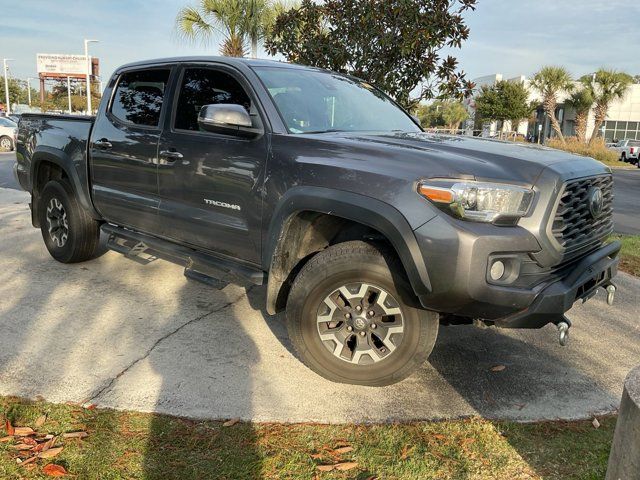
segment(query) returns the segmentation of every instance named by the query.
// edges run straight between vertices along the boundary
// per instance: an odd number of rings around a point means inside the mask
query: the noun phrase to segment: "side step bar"
[[[229,259],[205,253],[155,237],[108,224],[102,224],[101,229],[108,237],[107,248],[123,254],[129,258],[140,261],[139,256],[142,254],[163,259],[184,266],[185,270],[184,274],[189,278],[203,282],[217,288],[224,288],[228,282],[245,286],[254,285],[262,285],[265,280],[265,273],[261,270],[245,264],[241,264]]]

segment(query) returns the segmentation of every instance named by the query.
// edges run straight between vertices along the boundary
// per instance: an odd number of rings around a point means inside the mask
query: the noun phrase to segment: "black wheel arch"
[[[31,160],[31,169],[29,177],[31,181],[30,188],[32,196],[32,223],[38,228],[38,214],[37,216],[38,201],[40,192],[48,180],[55,178],[50,175],[43,176],[42,168],[51,168],[52,166],[60,172],[68,179],[71,184],[77,199],[82,208],[94,219],[98,220],[102,219],[93,206],[90,196],[88,182],[86,173],[79,174],[77,169],[81,166],[76,166],[76,162],[63,151],[55,148],[43,146],[39,146],[33,154]]]
[[[278,203],[266,234],[262,257],[263,269],[269,272],[268,281],[266,310],[273,315],[282,309],[280,294],[284,284],[301,259],[292,256],[291,242],[299,242],[304,234],[304,222],[313,222],[315,212],[320,219],[330,217],[335,221],[361,225],[383,236],[393,248],[400,259],[410,283],[416,295],[423,295],[431,292],[431,281],[417,241],[409,223],[399,211],[388,204],[374,198],[350,192],[321,187],[294,187],[285,193]],[[327,244],[307,249],[304,250],[314,252],[325,247]],[[300,224],[301,214],[304,221]],[[311,238],[309,242],[318,241]]]

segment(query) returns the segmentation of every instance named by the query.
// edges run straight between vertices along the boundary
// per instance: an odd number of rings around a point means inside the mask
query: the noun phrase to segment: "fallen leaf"
[[[355,462],[342,462],[344,463],[339,463],[335,465],[335,469],[343,471],[344,470],[349,470],[357,467],[359,463]]]
[[[8,442],[14,439],[13,438],[12,436],[11,436],[7,436],[0,438],[0,443]]]
[[[52,458],[56,456],[63,451],[63,447],[57,447],[55,448],[49,448],[48,450],[40,452],[38,455],[39,458]]]
[[[14,428],[11,424],[11,422],[7,419],[5,419],[5,428],[7,435],[12,436],[16,433],[15,432]]]
[[[20,443],[20,444],[13,445],[10,447],[21,451],[26,450],[30,450],[32,449],[32,445],[29,445],[24,443]]]
[[[432,436],[437,439],[440,440],[445,440],[446,438],[446,436],[441,434],[433,434]]]
[[[22,438],[22,443],[33,446],[37,445],[37,441],[34,438],[30,437],[26,437]]]
[[[475,442],[475,439],[473,438],[463,438],[460,442],[461,447],[462,446],[465,446]]]
[[[230,427],[240,422],[240,418],[233,418],[223,423],[223,427]]]
[[[28,436],[33,435],[36,433],[35,432],[32,428],[28,427],[15,427],[14,430],[14,435],[17,436]]]
[[[320,453],[315,453],[310,455],[312,459],[318,459],[322,458],[323,455]],[[11,438],[10,436],[9,438]]]
[[[335,466],[333,465],[318,465],[317,468],[320,471],[325,472],[329,472],[335,469]]]
[[[19,462],[18,463],[23,466],[28,464],[37,460],[38,456],[33,456]],[[21,459],[16,459],[19,460]]]
[[[332,451],[336,454],[342,454],[347,453],[353,451],[353,447],[349,446],[345,446],[343,447],[337,448]]]
[[[94,410],[96,407],[96,405],[92,403],[90,404],[82,404],[83,408],[90,410]]]
[[[406,460],[411,454],[414,448],[415,447],[411,447],[410,449],[409,445],[405,445],[402,450],[400,457],[401,460]]]
[[[598,418],[594,418],[592,422],[593,427],[596,429],[598,429],[600,426],[600,422],[596,419]]]
[[[60,465],[52,464],[48,464],[43,468],[43,472],[48,476],[57,477],[63,476],[67,474],[67,472],[64,467]]]
[[[497,366],[493,366],[490,370],[493,372],[498,372],[502,371],[506,369],[506,366],[504,365],[495,365]]]
[[[65,433],[61,436],[64,438],[80,438],[80,439],[84,438],[88,436],[88,433],[83,431],[79,431],[77,432],[73,432]]]
[[[43,426],[47,419],[47,415],[45,414],[44,414],[39,417],[36,420],[34,424],[35,427],[38,428],[42,426]]]

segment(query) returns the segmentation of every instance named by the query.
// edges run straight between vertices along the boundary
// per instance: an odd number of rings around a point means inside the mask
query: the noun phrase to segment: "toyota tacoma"
[[[620,242],[604,242],[612,230],[612,177],[610,169],[593,159],[542,147],[459,136],[441,136],[424,133],[416,120],[379,89],[356,78],[318,69],[270,61],[191,56],[140,62],[120,67],[110,79],[95,117],[24,114],[19,125],[15,173],[22,187],[31,194],[32,224],[40,228],[46,247],[54,259],[67,264],[97,257],[101,232],[109,248],[141,262],[161,258],[185,265],[185,276],[220,287],[230,283],[266,286],[266,310],[270,315],[286,310],[287,331],[300,358],[317,373],[336,382],[381,386],[399,381],[421,366],[432,350],[441,324],[475,324],[511,328],[538,328],[554,323],[564,344],[571,324],[565,314],[577,300],[587,301],[601,287],[612,302]]]

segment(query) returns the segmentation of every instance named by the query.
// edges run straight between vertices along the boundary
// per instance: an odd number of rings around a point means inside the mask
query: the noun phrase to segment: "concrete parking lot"
[[[379,389],[335,384],[322,379],[303,366],[291,351],[281,315],[269,318],[263,311],[264,289],[229,286],[220,291],[186,280],[178,266],[159,261],[143,266],[110,251],[94,261],[73,265],[60,265],[48,256],[38,230],[31,228],[26,193],[0,187],[0,394],[43,398],[56,402],[90,402],[102,407],[159,412],[197,418],[239,418],[256,421],[327,422],[356,422],[451,418],[469,415],[524,420],[586,417],[617,409],[624,375],[640,361],[639,279],[620,274],[618,299],[612,308],[607,306],[601,294],[584,305],[576,305],[569,315],[574,324],[570,346],[559,347],[554,327],[536,331],[509,331],[468,327],[443,327],[429,364],[400,384]],[[491,371],[497,364],[506,367],[501,371]]]

